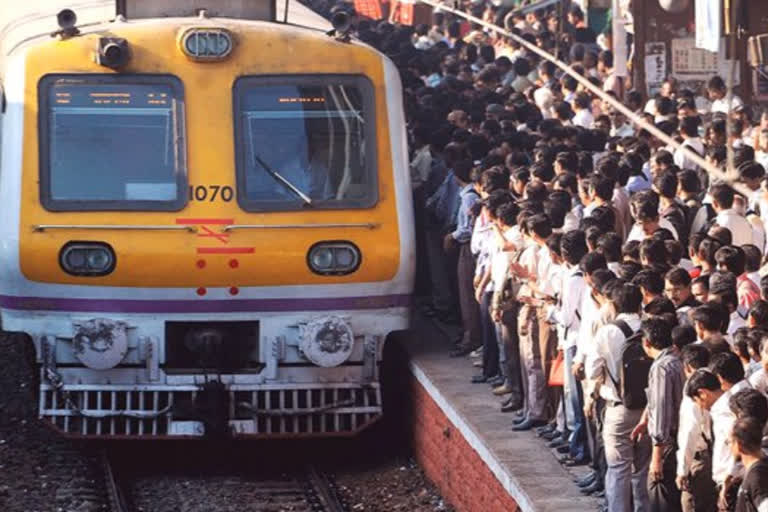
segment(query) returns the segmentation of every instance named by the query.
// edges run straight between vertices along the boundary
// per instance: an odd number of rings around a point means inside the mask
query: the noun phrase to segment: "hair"
[[[664,282],[662,278],[658,273],[648,269],[646,269],[641,271],[633,278],[632,283],[638,285],[649,293],[656,295],[662,294],[664,290]]]
[[[749,360],[750,358],[748,347],[750,336],[750,329],[747,327],[740,327],[733,333],[732,338],[733,341],[732,345],[732,349],[740,358]]]
[[[715,255],[718,249],[722,247],[722,245],[719,241],[712,238],[707,237],[699,243],[698,257],[706,262],[711,266],[715,266],[716,264]]]
[[[666,245],[664,241],[653,238],[647,238],[640,242],[640,259],[647,259],[652,264],[657,264],[664,265],[667,261]]]
[[[665,247],[667,254],[667,262],[672,266],[678,266],[683,256],[683,245],[677,240],[672,239],[672,240],[664,240]],[[658,234],[661,230],[657,231]]]
[[[611,300],[615,307],[617,313],[639,313],[642,300],[642,295],[638,286],[631,283],[624,283],[624,284],[616,288],[611,295]]]
[[[691,286],[691,278],[689,273],[685,269],[678,267],[671,270],[665,275],[665,279],[674,286]]]
[[[692,317],[693,321],[699,323],[705,331],[717,332],[721,329],[723,321],[722,316],[721,309],[715,307],[713,304],[709,303],[702,305],[695,308],[692,313]]]
[[[702,344],[692,344],[694,343],[682,346],[681,353],[682,362],[694,369],[706,368],[709,364],[710,358],[710,351]],[[673,330],[673,340],[675,340],[675,330]],[[679,326],[674,329],[682,329],[683,327]],[[695,331],[694,333],[694,340],[695,338]]]
[[[729,400],[729,406],[737,419],[746,418],[752,418],[758,421],[764,428],[768,418],[768,398],[761,392],[752,388],[746,388],[732,395]]]
[[[610,232],[602,235],[598,241],[598,247],[600,251],[606,258],[607,262],[618,262],[621,258],[621,245],[622,241],[620,235]]]
[[[698,129],[700,122],[698,117],[690,117],[683,117],[680,121],[679,129],[681,133],[687,136],[692,137],[698,137]]]
[[[600,294],[610,297],[609,289],[609,285],[618,284],[619,282],[614,273],[606,268],[596,270],[591,276],[592,288]]]
[[[577,265],[587,253],[587,248],[585,234],[583,231],[577,230],[573,230],[564,234],[560,241],[560,245],[561,255],[566,262],[571,265]]]
[[[731,435],[732,440],[738,443],[738,445],[743,452],[753,454],[761,453],[761,446],[763,437],[764,421],[762,424],[758,419],[751,417],[743,417],[736,420],[732,428]]]
[[[659,318],[648,318],[642,321],[641,327],[643,339],[652,347],[657,350],[664,350],[672,345],[672,328],[668,322]]]
[[[761,297],[765,300],[768,300],[768,275],[766,275],[761,277],[760,284]]]
[[[625,242],[622,248],[622,259],[628,259],[639,262],[640,258],[640,241],[636,240]]]
[[[709,370],[704,368],[700,368],[695,371],[688,380],[685,387],[685,394],[693,399],[698,396],[699,391],[704,390],[716,391],[721,389],[720,383],[716,375]]]
[[[744,379],[745,371],[742,363],[736,354],[732,352],[724,352],[714,355],[711,359],[709,368],[714,374],[730,384],[735,384]]]
[[[694,170],[688,169],[683,169],[677,176],[681,190],[687,193],[694,194],[698,194],[701,190],[701,182],[699,176]]]
[[[745,272],[754,272],[758,271],[760,267],[760,263],[762,255],[760,250],[757,246],[750,244],[741,246],[741,248],[744,253],[745,257]]]
[[[716,183],[710,189],[710,194],[722,209],[729,209],[733,206],[734,196],[734,190],[729,185],[722,183]]]
[[[519,208],[514,202],[508,202],[499,206],[496,211],[496,217],[506,226],[514,226],[518,217],[520,213]]]
[[[730,245],[719,248],[715,254],[715,259],[718,265],[722,265],[726,267],[727,270],[737,276],[739,276],[745,272],[745,266],[746,260],[744,251],[739,247]]]
[[[732,245],[733,239],[732,233],[730,229],[726,227],[715,225],[710,228],[707,233],[709,237],[718,241],[724,246]]]
[[[547,239],[552,233],[552,225],[550,220],[545,214],[535,214],[527,219],[526,223],[526,227],[529,233],[533,234],[543,239]]]
[[[586,275],[590,275],[599,269],[607,269],[607,262],[605,257],[603,254],[596,252],[592,252],[584,255],[581,259],[579,265],[581,271]]]
[[[635,262],[630,261],[620,263],[618,270],[618,277],[630,282],[642,269],[641,265]]]
[[[768,328],[768,303],[764,300],[756,300],[752,305],[749,310],[748,316],[753,318],[757,327],[762,328]]]
[[[660,196],[670,199],[676,198],[678,184],[678,179],[676,175],[673,171],[668,169],[655,176],[653,180],[653,184]]]

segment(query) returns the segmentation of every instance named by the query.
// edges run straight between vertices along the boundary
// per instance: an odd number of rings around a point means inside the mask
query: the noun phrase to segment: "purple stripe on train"
[[[411,296],[406,294],[394,295],[327,298],[245,299],[215,300],[127,300],[27,297],[0,295],[0,307],[15,310],[50,311],[114,313],[216,313],[249,312],[257,313],[299,311],[364,310],[397,307],[406,307],[410,305]]]

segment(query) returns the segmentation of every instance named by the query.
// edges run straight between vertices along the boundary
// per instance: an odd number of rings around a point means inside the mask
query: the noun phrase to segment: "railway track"
[[[346,512],[347,508],[339,499],[332,478],[313,465],[289,472],[259,473],[236,467],[226,473],[212,472],[208,470],[184,472],[180,474],[141,475],[125,469],[105,449],[101,457],[104,485],[109,511],[114,512],[159,512],[183,510],[189,512],[237,511],[242,512]]]

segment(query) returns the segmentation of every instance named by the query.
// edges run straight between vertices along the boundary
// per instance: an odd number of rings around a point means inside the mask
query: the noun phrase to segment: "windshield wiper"
[[[254,155],[254,158],[259,165],[276,181],[292,192],[303,201],[306,205],[311,206],[312,202],[311,198],[304,193],[287,179],[273,169],[258,155]]]

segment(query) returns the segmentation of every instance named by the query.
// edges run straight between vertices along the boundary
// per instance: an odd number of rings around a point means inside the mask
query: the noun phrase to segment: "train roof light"
[[[198,28],[192,28],[183,32],[180,39],[180,44],[182,52],[192,60],[201,61],[219,61],[228,57],[232,52],[234,45],[234,40],[231,33],[224,29]]]
[[[126,40],[122,38],[108,38],[104,37],[99,39],[99,48],[96,59],[99,64],[106,67],[117,70],[125,66],[128,62],[130,58],[130,53],[128,44]]]

